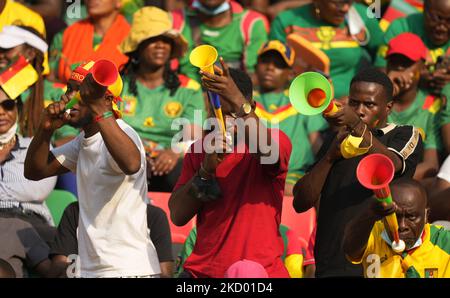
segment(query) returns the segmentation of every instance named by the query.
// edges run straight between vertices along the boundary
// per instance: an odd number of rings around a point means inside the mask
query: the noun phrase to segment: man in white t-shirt
[[[37,180],[71,171],[76,173],[80,212],[79,219],[78,240],[81,277],[158,277],[161,271],[155,248],[149,237],[146,214],[146,196],[147,192],[145,151],[138,135],[132,128],[120,119],[114,119],[120,115],[113,108],[113,101],[117,99],[107,88],[96,84],[90,73],[86,72],[79,81],[76,75],[69,82],[68,90],[61,100],[50,105],[44,110],[39,128],[29,148],[25,163],[25,175],[28,179]],[[54,131],[66,123],[83,128],[83,132],[72,141],[51,151],[49,150],[50,140]],[[69,113],[65,113],[65,106],[78,89],[83,101],[76,104]]]

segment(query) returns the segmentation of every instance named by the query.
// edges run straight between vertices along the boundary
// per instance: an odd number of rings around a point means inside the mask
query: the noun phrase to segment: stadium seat
[[[77,201],[77,198],[70,192],[62,190],[53,190],[47,198],[45,202],[50,211],[52,217],[55,225],[58,226],[64,211],[67,206],[71,203]]]
[[[285,196],[283,200],[281,223],[289,228],[295,232],[298,237],[307,242],[308,242],[314,229],[316,225],[316,212],[314,208],[302,213],[296,213],[293,207],[293,197],[289,196]]]
[[[170,211],[168,205],[168,203],[171,193],[159,192],[149,192],[148,197],[153,205],[159,207],[165,211],[168,218],[171,232],[172,240],[173,243],[183,244],[188,236],[191,230],[195,225],[196,218],[191,219],[187,224],[181,227],[177,226],[173,224],[170,218]]]
[[[55,187],[55,189],[63,190],[68,191],[75,195],[77,198],[77,189],[76,176],[73,172],[69,172],[58,176],[57,183]]]

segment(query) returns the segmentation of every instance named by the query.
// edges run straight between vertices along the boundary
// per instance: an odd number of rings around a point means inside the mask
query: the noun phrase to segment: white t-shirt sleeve
[[[69,142],[59,147],[52,149],[51,152],[60,163],[62,165],[66,168],[73,172],[76,172],[76,168],[77,164],[81,141],[84,137],[84,133],[80,133],[76,138]]]
[[[146,160],[145,155],[145,151],[141,140],[139,136],[136,131],[124,122],[122,120],[118,120],[119,127],[127,134],[139,150],[141,158],[141,169],[145,166]],[[108,162],[113,171],[117,173],[123,173],[123,172],[120,168],[117,163],[109,152],[107,154]]]
[[[442,179],[445,180],[450,183],[450,154],[446,159],[441,168],[437,176]]]

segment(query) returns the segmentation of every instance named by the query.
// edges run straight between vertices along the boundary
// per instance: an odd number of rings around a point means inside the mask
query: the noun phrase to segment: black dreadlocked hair
[[[41,114],[44,107],[44,78],[43,73],[44,69],[43,65],[44,59],[44,54],[40,51],[25,43],[25,47],[32,48],[35,52],[35,58],[30,63],[38,74],[38,79],[30,88],[30,94],[25,103],[19,107],[19,128],[20,132],[23,136],[32,137],[39,124]],[[45,41],[45,37],[40,34],[35,28],[27,26],[18,26],[36,35]],[[22,100],[26,100],[23,97]]]

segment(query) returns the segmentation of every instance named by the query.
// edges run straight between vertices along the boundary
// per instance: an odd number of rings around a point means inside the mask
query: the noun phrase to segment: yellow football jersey
[[[416,248],[399,254],[395,253],[387,242],[381,236],[385,228],[382,222],[378,221],[374,226],[370,235],[365,252],[360,260],[356,260],[348,259],[354,264],[363,264],[365,277],[398,278],[412,277],[413,278],[450,278],[450,232],[439,226],[426,224],[422,236],[422,244]]]

